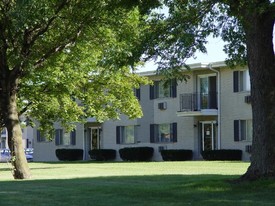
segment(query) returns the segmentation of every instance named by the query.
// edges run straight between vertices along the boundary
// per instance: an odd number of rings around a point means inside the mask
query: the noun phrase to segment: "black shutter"
[[[60,145],[60,134],[58,129],[56,129],[55,132],[55,143],[56,145]]]
[[[37,142],[41,142],[41,135],[39,130],[37,130]]]
[[[155,86],[154,85],[150,85],[150,92],[149,90],[150,94],[150,99],[155,99]]]
[[[121,140],[120,136],[122,135],[120,135],[121,131],[120,133],[121,129],[121,126],[117,126],[116,129],[116,144],[120,144],[121,143],[120,139]]]
[[[177,142],[177,123],[172,123],[171,125],[173,137],[171,138],[173,138],[173,142]]]
[[[239,125],[239,120],[234,120],[234,141],[239,141],[240,140],[239,133],[239,128],[240,130]]]
[[[135,94],[138,100],[140,100],[140,88],[136,88],[136,90]]]
[[[234,71],[233,74],[233,92],[239,92],[239,71]]]
[[[71,145],[76,145],[76,131],[74,130],[70,132],[70,137]]]
[[[154,143],[155,141],[155,124],[150,124],[150,143]]]
[[[177,83],[176,79],[172,80],[171,81],[171,97],[176,98],[177,96]]]

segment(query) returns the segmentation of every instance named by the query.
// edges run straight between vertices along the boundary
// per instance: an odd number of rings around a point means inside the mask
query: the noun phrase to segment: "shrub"
[[[208,160],[242,160],[242,150],[237,150],[224,149],[220,150],[216,150],[202,151],[201,153],[203,157],[203,159]]]
[[[56,154],[57,158],[61,161],[70,161],[83,160],[83,150],[81,149],[56,149]]]
[[[89,151],[89,156],[90,154],[91,159],[95,159],[95,160],[99,161],[114,160],[116,157],[116,150],[110,149],[94,149]]]
[[[161,155],[163,160],[166,161],[180,161],[191,160],[193,156],[193,154],[192,150],[186,150],[180,149],[178,150],[161,150]]]
[[[152,158],[154,151],[155,150],[151,147],[129,147],[127,148],[123,148],[119,150],[119,153],[122,160],[127,161],[148,161]]]

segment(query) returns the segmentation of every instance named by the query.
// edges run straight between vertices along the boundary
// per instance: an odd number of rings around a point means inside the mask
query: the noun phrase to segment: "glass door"
[[[198,86],[198,101],[199,109],[217,109],[217,87],[216,76],[206,75],[200,75],[198,81],[199,85]]]
[[[201,122],[201,129],[202,129],[201,133],[202,151],[208,150],[212,150],[216,149],[216,122]]]
[[[102,129],[99,127],[90,127],[86,129],[85,142],[85,146],[84,144],[85,150],[85,160],[89,160],[90,158],[89,151],[95,149],[100,149],[100,145],[101,133]]]

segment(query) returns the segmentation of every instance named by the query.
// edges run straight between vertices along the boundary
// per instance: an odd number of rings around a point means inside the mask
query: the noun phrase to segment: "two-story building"
[[[57,123],[55,136],[53,141],[48,141],[44,138],[40,136],[39,131],[34,132],[35,161],[56,161],[55,150],[58,148],[79,148],[84,150],[83,160],[89,159],[88,151],[92,149],[97,149],[101,148],[118,150],[125,147],[149,146],[154,148],[154,153],[153,160],[158,161],[162,159],[159,151],[165,149],[192,149],[194,159],[201,159],[200,151],[215,149],[241,149],[243,152],[243,160],[249,160],[250,154],[252,135],[252,115],[250,101],[250,82],[247,68],[237,68],[233,70],[228,68],[224,62],[215,62],[211,64],[195,64],[189,65],[191,69],[183,73],[189,77],[187,82],[171,81],[165,86],[161,76],[156,75],[155,71],[143,72],[140,75],[146,76],[155,83],[152,85],[143,85],[135,92],[143,111],[144,117],[130,120],[126,116],[122,115],[120,120],[110,120],[103,123],[99,123],[93,118],[88,119],[86,124],[78,124],[75,131],[68,133],[64,133]],[[120,160],[120,158],[117,151],[117,160]]]

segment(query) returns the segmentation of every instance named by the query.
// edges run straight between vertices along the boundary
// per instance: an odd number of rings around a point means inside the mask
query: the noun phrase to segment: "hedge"
[[[61,161],[70,161],[83,160],[83,149],[56,149],[55,154],[56,152],[56,157]]]
[[[127,147],[119,150],[119,153],[122,160],[127,161],[147,161],[151,160],[152,156],[153,156],[154,150],[152,147]]]
[[[88,152],[89,154],[91,159],[94,159],[98,161],[102,161],[113,160],[116,158],[116,150],[112,149],[93,149]]]
[[[242,150],[224,149],[220,150],[216,150],[202,151],[201,154],[205,160],[242,160]]]
[[[174,150],[170,149],[172,150],[161,150],[161,155],[163,160],[166,161],[182,161],[191,160],[193,158],[193,154],[192,150],[186,150],[182,149]]]

